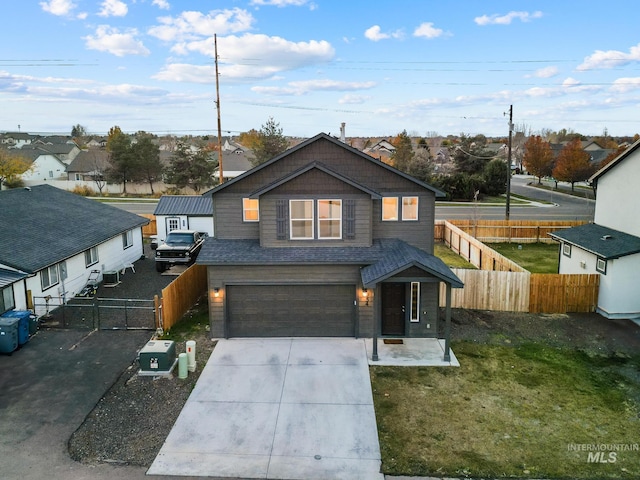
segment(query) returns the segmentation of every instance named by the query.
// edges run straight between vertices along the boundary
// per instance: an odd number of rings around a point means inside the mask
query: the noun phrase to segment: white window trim
[[[419,197],[417,196],[408,196],[406,197],[402,197],[402,221],[418,221],[419,219]],[[405,202],[404,204],[405,199],[415,199],[416,201],[416,207],[415,218],[408,218],[405,214]]]
[[[311,199],[290,199],[289,202],[289,226],[290,236],[289,234],[291,240],[315,240],[315,202]],[[312,209],[310,218],[294,218],[292,212],[293,211],[292,206],[293,202],[311,202]],[[311,237],[294,237],[294,231],[293,227],[294,221],[311,221]]]
[[[178,217],[170,217],[168,218],[167,219],[167,233],[168,233],[174,230],[179,230],[180,228],[180,218]],[[177,225],[173,229],[171,225],[171,223],[172,225],[172,221],[176,221]]]
[[[123,247],[123,251],[133,246],[133,232],[132,230],[128,230],[122,234]]]
[[[392,196],[388,197],[383,197],[381,201],[381,211],[382,221],[398,221],[399,217],[398,212],[399,214],[399,200],[397,196],[394,197]],[[385,210],[384,201],[388,199],[395,199],[396,203],[395,204],[395,218],[385,218]]]
[[[419,322],[420,302],[420,282],[411,282],[410,287],[410,322],[416,323]],[[414,287],[416,287],[415,293],[417,296],[415,303],[415,310],[414,307]]]
[[[97,246],[89,249],[84,252],[85,260],[85,267],[89,267],[98,263],[99,261],[98,249]]]
[[[337,240],[342,239],[343,235],[342,226],[343,226],[342,215],[342,199],[318,199],[317,202],[318,206],[317,211],[318,219],[317,217],[318,239],[325,240]],[[320,202],[337,202],[339,205],[339,218],[330,217],[321,219],[319,215],[320,215]],[[327,237],[321,236],[321,222],[325,222],[336,221],[337,219],[339,222],[339,236],[329,236]]]
[[[257,199],[244,198],[242,199],[243,209],[243,222],[259,222],[260,217],[259,208],[259,200]],[[257,219],[248,219],[246,214],[250,211],[255,211],[257,215]],[[248,208],[245,203],[249,201],[255,201],[256,203],[256,208]]]
[[[606,275],[607,271],[607,260],[599,257],[596,260],[596,271],[605,275]]]
[[[564,244],[563,242],[563,249],[562,251],[564,256],[571,258],[571,244],[565,242]]]
[[[56,285],[60,282],[60,277],[58,269],[58,264],[47,267],[40,272],[42,290],[44,291]],[[45,278],[43,273],[46,271],[48,282],[45,286],[44,280]],[[51,272],[55,272],[55,281],[51,282]]]

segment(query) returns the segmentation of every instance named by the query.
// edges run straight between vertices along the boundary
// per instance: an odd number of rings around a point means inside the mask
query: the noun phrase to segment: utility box
[[[18,348],[18,332],[20,320],[18,318],[4,317],[0,317],[0,353],[10,354]]]
[[[112,271],[107,271],[103,272],[103,285],[106,287],[113,287],[119,284],[120,282],[120,272],[116,270]]]
[[[167,340],[151,340],[140,350],[138,358],[140,369],[139,375],[161,375],[171,373],[177,361],[175,342]]]
[[[30,325],[32,313],[27,310],[12,310],[4,313],[1,318],[13,318],[18,319],[18,344],[23,345],[28,342],[30,334]]]

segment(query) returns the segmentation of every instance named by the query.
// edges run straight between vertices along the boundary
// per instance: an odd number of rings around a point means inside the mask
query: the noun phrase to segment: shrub
[[[86,185],[76,185],[72,191],[72,193],[83,196],[95,196],[97,195],[95,191],[90,187]]]

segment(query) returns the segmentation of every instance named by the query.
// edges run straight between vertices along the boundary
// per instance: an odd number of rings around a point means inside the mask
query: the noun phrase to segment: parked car
[[[161,272],[172,265],[177,264],[191,265],[195,260],[204,242],[204,237],[200,232],[189,230],[174,230],[169,233],[165,241],[162,245],[158,245],[155,252],[156,271]]]

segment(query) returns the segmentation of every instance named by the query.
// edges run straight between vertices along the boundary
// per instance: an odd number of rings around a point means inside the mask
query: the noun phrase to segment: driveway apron
[[[148,473],[156,475],[181,475],[237,478],[293,479],[384,479],[380,472],[381,460],[365,347],[363,339],[295,338],[260,339],[232,339],[219,341],[173,428]]]

